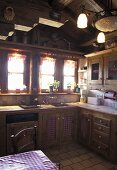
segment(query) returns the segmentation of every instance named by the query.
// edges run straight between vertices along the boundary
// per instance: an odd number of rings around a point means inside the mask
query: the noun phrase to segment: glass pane
[[[74,89],[75,82],[75,78],[73,77],[68,76],[64,77],[64,89],[67,89],[67,86],[70,85],[71,85],[71,89]]]
[[[53,75],[54,74],[55,64],[55,59],[49,58],[44,58],[43,60],[42,58],[41,72],[41,74],[48,74]]]
[[[8,90],[14,90],[18,89],[22,90],[24,86],[23,85],[23,74],[15,74],[9,73],[8,76]]]
[[[17,73],[23,73],[24,71],[24,59],[23,58],[19,58],[13,57],[12,58],[10,57],[8,61],[8,72],[10,72],[14,73],[12,72]]]
[[[65,62],[64,60],[64,75],[69,75],[74,76],[75,72],[75,61],[70,60],[66,60]]]
[[[94,80],[98,80],[99,78],[99,63],[95,63],[97,64],[92,64],[92,68],[91,79]]]
[[[49,89],[49,83],[53,83],[54,81],[54,76],[42,75],[41,82],[41,89]]]
[[[108,71],[108,79],[111,80],[117,80],[117,60],[115,61],[111,61],[109,62]]]

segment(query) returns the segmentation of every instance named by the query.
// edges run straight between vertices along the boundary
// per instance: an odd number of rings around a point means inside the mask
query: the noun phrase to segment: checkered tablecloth
[[[16,154],[12,155],[4,156],[5,157],[0,157],[0,170],[58,170],[58,169],[55,164],[50,161],[49,159],[42,151],[38,150],[36,151],[31,151],[23,153]]]

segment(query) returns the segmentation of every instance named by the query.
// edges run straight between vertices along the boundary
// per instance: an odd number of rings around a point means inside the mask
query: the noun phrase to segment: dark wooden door
[[[61,132],[60,139],[61,143],[68,143],[75,140],[76,132],[76,119],[77,121],[76,116],[76,110],[72,109],[74,110],[70,109],[65,109],[61,114],[61,120],[60,124],[61,122],[60,129],[61,127]]]
[[[80,142],[81,143],[87,146],[90,145],[91,135],[91,116],[85,109],[81,111],[79,115],[79,125],[78,134],[78,138]]]
[[[58,112],[54,110],[52,111],[46,111],[45,115],[44,113],[43,116],[43,122],[42,129],[43,127],[42,132],[43,130],[42,136],[43,134],[42,138],[42,142],[44,146],[45,147],[57,145],[59,144],[59,132],[60,134],[59,127],[60,117],[59,113],[56,113]]]

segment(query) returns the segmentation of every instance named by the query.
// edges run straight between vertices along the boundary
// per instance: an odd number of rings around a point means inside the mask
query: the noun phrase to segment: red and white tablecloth
[[[31,151],[17,154],[11,155],[0,157],[0,170],[58,170],[58,169],[55,164],[50,161],[52,160],[48,160],[50,159],[41,151],[39,150],[35,151]]]

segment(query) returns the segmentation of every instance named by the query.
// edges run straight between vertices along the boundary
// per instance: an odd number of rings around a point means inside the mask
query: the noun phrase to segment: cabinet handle
[[[101,123],[102,123],[102,120],[98,121]]]
[[[90,119],[88,119],[88,122],[90,122]]]
[[[97,137],[101,139],[103,137],[100,135]]]
[[[58,121],[60,119],[58,116]]]
[[[98,149],[101,149],[101,146],[98,146]]]
[[[100,130],[103,128],[99,127],[97,128]]]
[[[61,118],[64,120],[64,117]]]

